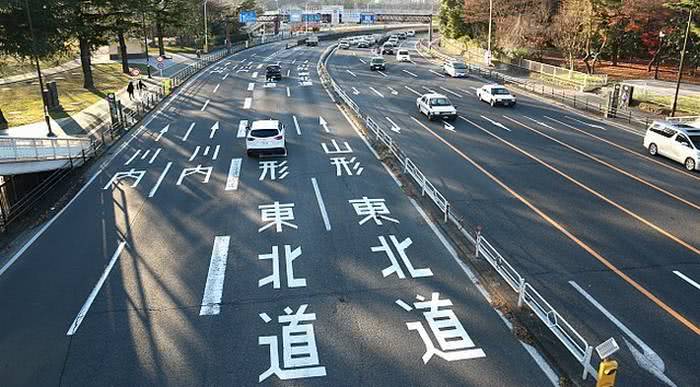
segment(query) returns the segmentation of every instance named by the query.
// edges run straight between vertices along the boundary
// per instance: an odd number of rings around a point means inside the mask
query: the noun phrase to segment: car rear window
[[[385,43],[384,46],[388,48],[392,48],[393,46],[393,44],[389,43]]]
[[[446,98],[434,98],[430,100],[430,105],[433,106],[451,106],[451,105],[450,101]]]
[[[372,64],[382,64],[384,63],[384,59],[382,58],[372,58],[371,61]]]
[[[263,138],[267,138],[276,136],[280,133],[278,129],[254,129],[256,130],[251,130],[250,135],[254,137]]]
[[[493,88],[492,90],[492,94],[497,95],[508,95],[510,94],[508,90],[503,88]]]
[[[462,69],[460,70],[466,69],[466,68],[465,64],[458,62],[453,62],[452,65],[455,69]]]
[[[407,50],[399,50],[398,53],[400,55],[408,55],[409,53],[409,51]]]

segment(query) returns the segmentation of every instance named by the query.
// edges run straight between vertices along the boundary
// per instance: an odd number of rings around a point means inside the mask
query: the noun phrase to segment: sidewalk
[[[42,68],[41,72],[43,76],[55,74],[75,69],[81,67],[81,63],[80,58],[76,58],[76,59],[66,62],[58,66],[49,68]],[[37,78],[37,74],[36,71],[2,78],[0,78],[0,85],[8,84],[30,80]],[[109,47],[105,46],[95,51],[92,57],[92,64],[109,63],[114,61],[109,59]]]

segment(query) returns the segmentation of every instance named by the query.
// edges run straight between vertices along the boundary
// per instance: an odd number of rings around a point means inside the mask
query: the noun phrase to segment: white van
[[[648,149],[649,154],[653,156],[661,155],[683,164],[687,170],[692,171],[700,168],[700,128],[678,123],[666,121],[654,121],[647,130],[643,142],[644,147]]]
[[[410,54],[408,50],[406,49],[399,49],[397,52],[396,56],[396,60],[399,62],[411,62]]]

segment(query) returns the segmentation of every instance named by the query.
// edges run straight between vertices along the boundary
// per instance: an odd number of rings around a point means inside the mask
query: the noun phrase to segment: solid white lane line
[[[257,65],[256,69],[261,69],[263,67],[263,63],[261,63]]]
[[[641,353],[635,348],[625,341],[628,347],[634,356],[639,365],[658,378],[670,385],[675,386],[675,384],[664,375],[665,365],[663,361],[653,349],[651,348],[626,326],[594,298],[590,294],[574,281],[568,281],[571,286],[586,299],[616,326],[640,348],[643,349]],[[642,357],[641,362],[638,357]]]
[[[243,109],[250,109],[252,106],[252,98],[248,97],[249,98],[245,98]]]
[[[220,312],[220,306],[222,298],[225,276],[228,253],[230,242],[230,236],[215,236],[214,243],[212,250],[209,269],[206,282],[200,310],[199,316],[210,315],[218,315]]]
[[[427,87],[423,86],[420,87],[422,88],[430,93],[437,93],[436,91]]]
[[[459,98],[461,98],[463,97],[459,94],[448,89],[444,87],[438,87],[442,90],[455,96]]]
[[[353,76],[353,77],[357,77],[357,75],[351,71],[346,69],[346,73],[347,72]]]
[[[312,183],[318,204],[324,223],[325,227],[327,231],[331,231],[331,227],[326,209],[325,205],[323,200],[317,183],[316,178],[311,178]]]
[[[160,175],[155,185],[151,190],[148,195],[149,199],[150,198],[154,197],[156,193],[163,181],[166,175],[169,171],[172,165],[172,162],[168,162],[165,167],[163,171]]]
[[[242,138],[246,137],[247,132],[248,120],[242,120],[239,122],[239,126],[237,134],[237,138]]]
[[[359,60],[364,64],[366,64],[366,61],[360,58]]]
[[[471,86],[470,88],[475,91],[479,90],[475,87]]]
[[[218,90],[220,86],[220,83],[216,85],[213,91],[213,93],[216,93]]]
[[[287,85],[286,89],[287,97],[291,97],[291,92],[289,87]]]
[[[387,77],[388,77],[384,72],[377,70],[378,73],[382,75],[382,76],[386,78]]]
[[[113,267],[116,261],[126,245],[126,241],[121,241],[95,286],[69,328],[66,335],[71,336],[75,334],[86,315]]]
[[[192,153],[188,161],[193,161],[196,156],[198,155],[200,148],[200,147],[198,144]]]
[[[423,95],[420,93],[408,86],[404,86],[405,88],[413,93],[418,96],[419,96]]]
[[[240,173],[242,160],[241,158],[231,159],[231,162],[225,187],[225,191],[236,190],[238,189]]]
[[[195,125],[194,121],[193,123],[191,123],[186,133],[183,137],[182,139],[183,141],[187,141],[191,132],[192,132],[193,128]]]
[[[380,97],[383,98],[384,98],[383,94],[382,94],[373,87],[370,86],[369,89],[371,90]]]
[[[472,95],[473,95],[473,92],[470,91],[465,89],[461,89],[459,90],[467,94]]]
[[[402,71],[416,78],[419,77],[416,74],[404,69]]]
[[[226,80],[230,74],[231,73],[226,73],[222,78],[222,80]]]
[[[674,269],[673,273],[690,284],[691,285],[699,290],[700,290],[700,284],[696,282],[684,274],[679,271],[675,271]]]
[[[252,78],[257,78],[258,76],[258,72],[253,72],[252,74]]]
[[[255,86],[255,83],[251,83],[253,82],[249,83],[248,86],[247,91],[253,91]]]
[[[207,99],[204,104],[200,110],[200,111],[204,111],[210,102],[210,101],[211,100]]]
[[[288,69],[287,72],[286,76],[289,77],[291,73],[291,69]]]
[[[295,116],[293,116],[293,119],[297,134],[300,135],[301,135],[301,132],[300,127],[298,123],[297,117]]]
[[[149,164],[152,164],[162,150],[162,148],[158,148],[149,161]]]
[[[141,150],[139,148],[134,154],[134,155],[127,160],[124,165],[128,165],[140,154]]]
[[[437,72],[433,70],[430,70],[428,71],[436,75],[441,78],[444,78],[444,75]]]

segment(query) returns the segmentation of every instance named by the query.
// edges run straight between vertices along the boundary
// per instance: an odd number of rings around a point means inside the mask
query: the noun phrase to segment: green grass
[[[52,112],[51,116],[55,119],[73,115],[105,97],[108,93],[118,91],[127,85],[130,77],[121,72],[121,66],[118,62],[110,64],[98,64],[93,66],[93,76],[97,90],[91,91],[83,88],[83,77],[80,68],[69,71],[47,76],[46,82],[53,80],[57,81],[59,99],[64,110],[57,112]],[[11,126],[17,126],[37,122],[43,120],[43,106],[39,89],[38,80],[22,82],[5,85],[0,85],[0,108]]]
[[[195,54],[197,49],[197,48],[178,46],[165,46],[165,50],[166,54],[169,53],[173,53],[180,54],[184,53],[189,54]],[[156,47],[149,47],[149,53],[152,55],[159,55],[160,50]]]
[[[677,111],[694,116],[700,115],[700,98],[685,96],[679,96],[677,106]],[[655,105],[669,109],[671,109],[673,102],[673,96],[666,96],[650,95],[646,95],[634,95],[634,100],[640,103],[646,103]]]

